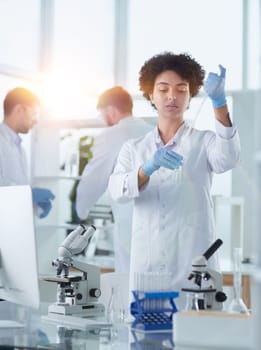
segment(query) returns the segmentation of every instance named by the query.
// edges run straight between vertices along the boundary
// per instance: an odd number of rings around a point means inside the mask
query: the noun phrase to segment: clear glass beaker
[[[127,315],[127,311],[125,307],[122,295],[120,292],[119,287],[118,285],[114,285],[111,289],[111,293],[106,312],[107,321],[112,323],[114,324],[123,323],[125,320]]]
[[[198,305],[199,294],[194,292],[187,292],[186,295],[186,300],[185,311],[189,311],[193,310],[195,311],[199,311],[199,303]]]

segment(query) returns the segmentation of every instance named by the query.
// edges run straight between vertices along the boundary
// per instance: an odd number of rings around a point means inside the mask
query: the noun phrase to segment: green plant
[[[79,140],[78,146],[79,152],[79,165],[78,174],[81,175],[85,167],[92,158],[93,154],[92,153],[92,148],[94,144],[94,137],[92,136],[87,135],[82,137]],[[76,213],[75,207],[76,195],[76,191],[79,181],[78,179],[74,184],[70,193],[69,197],[71,204],[71,222],[73,223],[77,223],[81,222]]]

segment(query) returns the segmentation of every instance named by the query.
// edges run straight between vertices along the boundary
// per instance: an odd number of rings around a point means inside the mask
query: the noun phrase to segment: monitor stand
[[[7,319],[8,320],[2,319],[0,319],[0,331],[6,329],[4,330],[13,329],[24,328],[25,326],[25,324],[24,323],[13,320]],[[0,302],[4,302],[7,300],[1,299],[0,298]],[[0,288],[4,288],[2,287],[0,286]]]

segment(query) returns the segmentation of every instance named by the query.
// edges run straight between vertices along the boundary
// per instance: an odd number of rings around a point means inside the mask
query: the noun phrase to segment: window
[[[43,96],[46,101],[48,113],[51,119],[80,119],[97,116],[96,103],[98,95],[101,91],[113,85],[114,77],[113,61],[114,57],[114,0],[99,0],[91,2],[84,0],[77,0],[77,2],[69,0],[56,0],[54,8],[54,26],[52,48],[52,56],[50,67],[46,73],[44,78],[43,89]]]
[[[0,64],[18,67],[22,69],[35,71],[38,69],[39,57],[40,22],[40,0],[0,0]]]
[[[249,1],[248,24],[247,39],[248,46],[246,50],[248,53],[248,75],[247,88],[251,89],[261,88],[261,74],[260,63],[261,45],[260,41],[261,27],[261,22],[260,18],[261,12],[261,4],[259,0]]]
[[[133,0],[129,2],[129,20],[128,75],[127,85],[135,94],[138,90],[138,72],[144,62],[152,56],[163,51],[183,52],[187,52],[193,56],[208,71],[218,70],[218,64],[221,63],[229,70],[229,78],[227,81],[227,89],[240,89],[242,84],[242,1],[234,0],[226,1],[228,0],[211,1],[207,0],[184,0],[180,1],[168,0]]]

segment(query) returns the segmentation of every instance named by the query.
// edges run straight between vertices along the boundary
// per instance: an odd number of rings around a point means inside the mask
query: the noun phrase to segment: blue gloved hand
[[[42,213],[40,214],[40,218],[42,218],[46,217],[51,209],[52,205],[51,202],[55,197],[51,191],[47,189],[41,188],[32,188],[32,192],[33,202],[37,204],[42,210]]]
[[[220,71],[220,75],[217,74],[212,72],[209,73],[207,78],[204,84],[204,89],[206,93],[210,98],[212,102],[214,108],[219,108],[223,106],[227,103],[225,95],[225,81],[226,69],[221,65],[219,65]]]
[[[183,164],[183,157],[180,155],[169,149],[165,147],[164,147],[157,150],[152,158],[144,163],[141,168],[144,173],[149,176],[151,176],[154,171],[158,170],[161,166],[172,170],[176,169]]]
[[[43,211],[39,214],[39,218],[45,218],[49,213],[52,207],[52,204],[50,200],[49,200],[45,202],[38,202],[37,204],[42,210]]]

